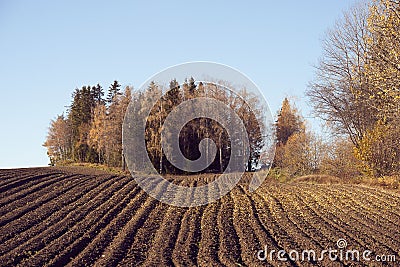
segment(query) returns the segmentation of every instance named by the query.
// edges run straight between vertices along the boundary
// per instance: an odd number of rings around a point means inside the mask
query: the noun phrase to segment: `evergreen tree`
[[[91,162],[97,160],[98,157],[95,152],[88,144],[88,137],[90,129],[90,125],[92,120],[93,115],[93,111],[96,105],[93,93],[90,86],[84,86],[80,89],[76,89],[73,94],[73,100],[69,110],[68,119],[70,122],[72,134],[73,151],[72,155],[73,159],[79,162]]]
[[[107,113],[105,125],[106,138],[105,143],[105,156],[107,165],[119,167],[122,166],[122,126],[126,110],[131,99],[131,88],[127,86],[123,94],[116,94],[113,98],[110,104],[107,109]]]
[[[110,104],[112,103],[114,97],[121,95],[120,89],[121,85],[119,84],[117,80],[116,79],[113,83],[113,84],[110,85],[107,97],[107,103]]]
[[[93,100],[94,100],[96,105],[100,104],[104,104],[105,103],[104,96],[104,91],[101,85],[99,84],[95,85],[97,86],[93,86],[91,91]]]

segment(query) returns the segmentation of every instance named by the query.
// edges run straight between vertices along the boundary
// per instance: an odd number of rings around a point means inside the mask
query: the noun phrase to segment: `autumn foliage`
[[[130,87],[126,87],[124,92],[120,92],[120,85],[116,81],[110,86],[106,100],[101,85],[93,86],[85,86],[80,89],[76,89],[72,96],[73,99],[66,116],[61,115],[51,123],[47,139],[44,144],[47,149],[52,164],[61,164],[71,162],[79,162],[98,163],[118,167],[124,167],[126,163],[122,143],[122,130],[125,114],[130,102],[136,103],[134,114],[129,122],[127,127],[133,131],[145,121],[145,136],[146,151],[135,150],[136,156],[143,159],[148,156],[154,168],[160,173],[179,174],[184,172],[176,167],[168,159],[166,154],[162,147],[161,138],[162,130],[167,137],[172,134],[163,126],[170,112],[184,101],[199,97],[205,97],[214,99],[222,103],[235,112],[243,123],[246,130],[249,143],[249,157],[244,167],[249,171],[254,171],[257,167],[264,145],[262,131],[265,127],[260,116],[264,113],[260,110],[252,110],[248,103],[257,104],[259,99],[242,88],[239,96],[226,89],[223,84],[228,82],[208,83],[197,82],[192,77],[179,84],[174,78],[168,88],[152,81],[145,90],[132,92]],[[179,148],[184,157],[193,161],[200,157],[199,145],[202,140],[206,139],[216,145],[217,150],[214,154],[206,149],[205,153],[212,163],[201,172],[222,172],[226,169],[231,157],[231,139],[227,132],[220,123],[208,118],[198,117],[188,122],[179,132]],[[199,108],[207,109],[207,115],[218,111],[210,109],[205,105]],[[150,114],[146,114],[145,110],[150,110]],[[134,165],[131,170],[136,170]]]
[[[332,29],[328,31],[323,43],[324,54],[316,68],[316,76],[309,86],[308,94],[314,106],[315,113],[327,122],[338,136],[347,136],[352,142],[355,159],[362,161],[358,165],[361,172],[374,176],[382,176],[395,174],[399,172],[400,151],[399,146],[400,134],[398,127],[400,120],[400,1],[378,0],[368,3],[362,3],[355,6],[345,13]]]
[[[284,99],[275,124],[276,152],[273,166],[275,171],[290,177],[319,173],[345,177],[363,174],[378,176],[396,175],[400,172],[400,95],[400,0],[374,0],[368,3],[363,2],[352,7],[327,32],[322,44],[323,55],[315,67],[315,75],[308,87],[307,94],[317,116],[323,119],[331,130],[331,138],[324,140],[308,129],[307,124],[293,103]],[[122,123],[129,101],[138,101],[144,107],[150,102],[145,99],[154,98],[159,99],[146,118],[146,149],[153,166],[161,173],[180,173],[169,163],[161,145],[161,130],[165,119],[174,107],[188,99],[204,96],[211,97],[224,103],[234,110],[245,124],[250,143],[250,160],[245,164],[248,171],[257,171],[264,144],[262,135],[263,128],[272,126],[258,124],[261,110],[250,110],[246,103],[258,101],[243,89],[241,98],[229,93],[221,87],[196,82],[192,77],[181,84],[172,79],[168,89],[152,82],[144,92],[132,92],[128,86],[123,94],[117,81],[111,84],[106,99],[100,85],[83,87],[74,91],[72,103],[66,115],[61,115],[51,122],[48,137],[45,143],[52,163],[66,162],[93,162],[116,166],[124,166],[122,146]],[[205,172],[221,172],[226,168],[230,155],[230,139],[221,125],[207,118],[197,118],[186,124],[180,136],[180,149],[186,158],[193,160],[199,157],[198,145],[202,139],[209,138],[217,145],[216,158]]]
[[[102,88],[99,84],[95,86],[84,86],[80,89],[76,89],[72,95],[72,102],[68,109],[66,116],[61,115],[51,122],[47,138],[43,145],[48,149],[48,154],[51,164],[62,164],[74,162],[78,162],[97,163],[120,167],[124,163],[122,159],[122,122],[131,97],[131,87],[126,87],[124,93],[120,92],[120,86],[116,80],[110,87],[107,99],[104,99],[104,92]]]

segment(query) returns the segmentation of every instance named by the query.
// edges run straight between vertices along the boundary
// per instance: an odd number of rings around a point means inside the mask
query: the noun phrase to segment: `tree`
[[[105,103],[104,98],[103,100],[104,95],[104,91],[101,85],[100,84],[96,84],[98,85],[92,87],[91,94],[92,92],[92,97],[96,105],[103,104]]]
[[[113,83],[113,84],[110,85],[106,101],[109,104],[111,104],[115,96],[121,95],[120,89],[121,85],[119,84],[117,80],[116,79]]]
[[[282,164],[281,169],[285,170],[288,177],[292,178],[292,177],[304,175],[310,173],[311,171],[309,167],[309,158],[307,157],[308,145],[309,140],[307,138],[305,131],[296,132],[289,136],[287,141],[283,147],[279,147],[282,149],[282,158],[281,160]]]
[[[379,115],[379,119],[389,119],[399,117],[400,113],[400,1],[378,0],[380,1],[374,1],[370,8],[370,13],[368,19],[368,30],[371,32],[367,39],[369,51],[368,56],[369,59],[365,67],[365,74],[371,84],[370,90],[362,92],[369,104]]]
[[[149,114],[144,114],[144,116],[147,116],[146,121],[146,130],[145,134],[146,140],[146,147],[151,161],[156,169],[161,173],[163,172],[163,152],[161,142],[161,131],[163,120],[163,107],[162,90],[160,86],[153,81],[152,81],[146,90],[145,95],[145,102],[141,103],[145,109],[143,110],[148,110],[150,103],[156,102],[152,108]]]
[[[161,120],[159,121],[160,125],[164,124],[166,118],[171,111],[180,104],[182,103],[184,96],[182,88],[179,83],[176,79],[171,79],[169,86],[161,100],[162,105]],[[166,158],[173,160],[175,159],[176,152],[173,147],[170,143],[166,142],[166,146],[168,146],[168,154],[164,151],[161,152],[162,157],[160,160],[160,168],[161,172],[166,173],[172,173],[172,174],[181,172],[172,164]],[[172,138],[172,133],[171,129],[164,128],[164,135],[168,138]]]
[[[91,123],[91,127],[89,133],[89,137],[88,144],[95,149],[98,155],[98,163],[104,163],[105,157],[107,138],[107,130],[106,126],[107,120],[107,110],[106,105],[100,102],[93,111],[93,118]]]
[[[326,145],[321,138],[314,133],[306,130],[301,131],[297,132],[290,136],[283,150],[283,155],[282,164],[287,176],[290,178],[297,176],[319,173],[320,171],[322,162],[326,152]]]
[[[370,87],[369,79],[365,76],[364,69],[369,59],[367,39],[369,35],[367,27],[368,10],[366,4],[360,4],[351,8],[349,12],[345,12],[342,18],[337,22],[333,28],[328,31],[323,42],[323,55],[319,63],[315,68],[315,78],[309,85],[307,93],[315,110],[316,114],[328,123],[336,133],[348,135],[355,146],[357,146],[359,141],[366,129],[368,129],[376,122],[376,114],[367,103],[365,95],[359,92],[368,91]]]
[[[320,172],[322,162],[326,152],[326,145],[320,137],[311,131],[307,129],[305,122],[296,107],[285,98],[282,103],[282,107],[280,110],[275,126],[276,142],[277,142],[275,158],[273,167],[277,168],[278,171],[283,173],[287,178],[291,178],[302,175],[318,173]]]
[[[124,161],[122,159],[122,126],[126,110],[131,99],[131,88],[127,86],[124,93],[119,93],[115,94],[107,110],[107,114],[105,124],[105,135],[106,139],[105,144],[105,153],[106,161],[107,165],[119,167],[123,165]]]
[[[285,147],[288,141],[291,136],[297,133],[304,132],[305,130],[304,122],[299,113],[297,109],[290,104],[288,98],[285,98],[282,103],[282,106],[279,112],[277,120],[275,124],[276,142],[276,150],[275,155],[274,166],[282,168],[285,166],[284,160],[285,154]]]
[[[354,149],[356,158],[362,161],[362,171],[368,175],[377,176],[393,175],[400,172],[400,130],[398,127],[399,124],[390,124],[383,121],[378,121],[375,126],[375,127],[365,132],[363,137],[360,141],[360,145]]]
[[[354,145],[348,138],[344,137],[336,137],[327,144],[325,144],[326,148],[325,148],[321,164],[321,172],[326,174],[331,175],[342,178],[353,178],[360,175],[359,167],[362,162],[355,157],[354,152]]]
[[[247,171],[254,171],[258,164],[260,157],[261,152],[264,145],[264,139],[262,135],[265,125],[260,124],[263,120],[263,114],[261,110],[253,109],[250,107],[258,107],[259,99],[249,93],[243,88],[240,92],[240,97],[231,95],[226,97],[223,101],[227,103],[232,103],[232,97],[240,99],[238,100],[234,100],[236,107],[233,106],[237,111],[238,116],[240,117],[245,126],[247,134],[249,140],[250,150],[250,156],[246,166]]]
[[[291,135],[302,130],[304,123],[297,109],[290,104],[288,98],[284,98],[281,109],[278,115],[278,118],[276,122],[276,133],[277,143],[280,144],[285,145]]]
[[[73,99],[69,110],[68,117],[68,121],[70,122],[72,134],[72,142],[73,146],[72,153],[72,159],[79,162],[90,162],[98,158],[95,152],[88,144],[88,139],[89,131],[94,109],[96,105],[95,95],[91,89],[91,86],[84,86],[80,89],[76,89],[72,95]]]
[[[68,122],[64,117],[64,115],[59,115],[56,119],[51,121],[48,134],[46,140],[43,145],[48,149],[48,155],[52,165],[60,161],[64,161],[69,159],[72,151],[72,139],[71,133]]]
[[[400,1],[394,1],[380,0],[372,2],[368,19],[368,29],[370,33],[366,39],[368,46],[368,60],[365,65],[365,76],[371,85],[366,90],[362,90],[358,93],[365,99],[365,103],[373,110],[376,115],[376,119],[373,124],[368,128],[358,140],[358,145],[354,150],[357,158],[363,161],[362,170],[370,175],[379,176],[392,174],[400,171],[399,163],[400,159],[400,151],[399,147],[400,131],[397,129],[400,122]]]
[[[400,136],[395,127],[399,124],[400,112],[400,1],[377,0],[372,2],[369,9],[364,4],[353,8],[343,16],[342,20],[338,22],[333,30],[329,31],[327,37],[324,41],[324,55],[316,69],[316,79],[311,83],[307,94],[313,103],[316,113],[330,124],[336,132],[348,135],[353,144],[356,157],[364,161],[362,171],[369,169],[368,173],[380,176],[398,170],[397,165],[392,163],[400,157],[399,145],[393,140],[398,140]]]
[[[49,156],[52,162],[56,162],[61,160],[67,160],[76,162],[104,163],[110,166],[124,166],[124,160],[122,150],[122,125],[126,110],[131,100],[131,87],[127,86],[121,94],[117,80],[110,87],[110,91],[108,96],[113,98],[106,102],[103,97],[104,92],[100,84],[93,86],[84,86],[80,89],[76,88],[72,95],[72,102],[69,108],[67,118],[61,117],[53,122],[49,131],[49,136],[44,144],[48,149]],[[63,138],[68,138],[68,149],[65,149],[59,145],[58,140],[63,140]],[[68,135],[59,129],[68,129]]]

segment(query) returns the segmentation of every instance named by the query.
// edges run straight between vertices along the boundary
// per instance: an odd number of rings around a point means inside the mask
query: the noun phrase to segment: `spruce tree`
[[[117,80],[116,79],[113,83],[113,84],[110,85],[106,101],[107,101],[108,104],[111,104],[113,100],[114,97],[118,95],[121,95],[120,89],[121,85],[119,84]]]
[[[91,91],[93,100],[94,100],[95,104],[96,105],[100,104],[104,104],[105,103],[104,96],[104,91],[101,85],[98,83],[97,85],[92,87]]]

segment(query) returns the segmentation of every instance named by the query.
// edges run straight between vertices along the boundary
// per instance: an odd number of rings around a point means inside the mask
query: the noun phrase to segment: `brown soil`
[[[397,192],[362,186],[337,183],[336,179],[329,177],[319,177],[317,184],[305,183],[309,176],[291,184],[266,183],[255,192],[250,193],[244,180],[227,195],[218,201],[201,207],[185,208],[169,206],[159,202],[140,189],[132,177],[114,175],[96,170],[77,168],[50,168],[0,170],[0,266],[269,266],[304,266],[314,265],[325,266],[333,264],[326,258],[321,262],[310,262],[291,260],[281,262],[276,259],[261,261],[257,258],[257,252],[267,246],[268,250],[311,250],[319,251],[336,247],[336,241],[342,237],[347,241],[348,249],[371,250],[375,254],[395,255],[400,261],[400,196]],[[202,185],[213,179],[213,175],[179,176],[174,183],[189,186]],[[338,259],[333,265],[370,265],[368,262],[350,262]],[[161,192],[166,189],[164,184],[154,185]],[[192,197],[183,195],[173,197],[180,198]]]

